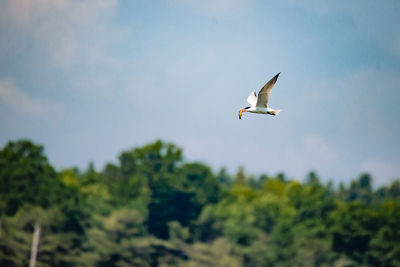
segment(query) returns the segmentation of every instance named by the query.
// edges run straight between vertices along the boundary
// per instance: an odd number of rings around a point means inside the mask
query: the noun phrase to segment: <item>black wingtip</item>
[[[271,80],[275,81],[274,82],[274,84],[277,80],[280,74],[280,72],[276,74]]]

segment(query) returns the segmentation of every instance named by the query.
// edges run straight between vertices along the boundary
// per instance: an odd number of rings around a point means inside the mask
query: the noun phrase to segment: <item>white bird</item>
[[[276,115],[282,110],[276,110],[268,107],[268,102],[271,91],[277,80],[279,75],[280,75],[280,72],[277,74],[269,81],[262,87],[258,94],[258,98],[255,91],[252,92],[247,99],[247,101],[251,106],[239,110],[239,119],[241,119],[242,115],[243,112],[247,112],[263,114]]]

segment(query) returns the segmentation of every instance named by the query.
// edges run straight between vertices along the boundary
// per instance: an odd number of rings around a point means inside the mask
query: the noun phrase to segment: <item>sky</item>
[[[323,181],[347,182],[365,172],[372,174],[375,185],[388,184],[400,175],[400,26],[400,0],[317,1],[187,0],[147,1],[91,0],[82,1],[53,0],[3,0],[0,4],[0,148],[9,141],[26,138],[43,145],[50,162],[58,169],[76,166],[84,170],[91,160],[99,170],[108,162],[115,162],[122,151],[161,139],[183,148],[184,160],[205,162],[216,171],[223,167],[233,174],[242,165],[247,173],[255,175],[284,173],[290,178],[304,179],[310,171],[315,171]],[[277,117],[244,113],[242,120],[238,120],[238,109],[248,106],[246,99],[250,92],[257,91],[278,72],[282,72],[271,94],[269,104],[271,108],[284,109]]]

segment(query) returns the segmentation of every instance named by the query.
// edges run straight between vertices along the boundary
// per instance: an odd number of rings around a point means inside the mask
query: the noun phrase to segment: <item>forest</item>
[[[7,143],[0,151],[0,266],[28,266],[34,257],[36,266],[234,266],[400,266],[400,180],[378,188],[372,187],[372,177],[366,173],[340,184],[323,183],[316,173],[310,172],[305,179],[290,179],[283,174],[272,175],[262,174],[256,176],[247,174],[241,166],[236,173],[230,174],[223,168],[216,171],[203,162],[189,162],[185,160],[182,149],[173,144],[160,140],[121,152],[114,163],[108,163],[99,171],[90,162],[84,171],[74,167],[58,170],[50,164],[43,146],[30,140],[15,140]]]

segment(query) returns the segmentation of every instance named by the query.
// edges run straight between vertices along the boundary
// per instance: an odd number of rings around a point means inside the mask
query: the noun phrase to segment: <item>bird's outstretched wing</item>
[[[277,74],[261,88],[260,92],[259,92],[256,106],[259,107],[267,107],[268,102],[270,94],[271,91],[277,80],[280,73]]]
[[[252,106],[256,106],[257,100],[256,91],[254,91],[251,93],[250,94],[247,99],[247,102]]]

